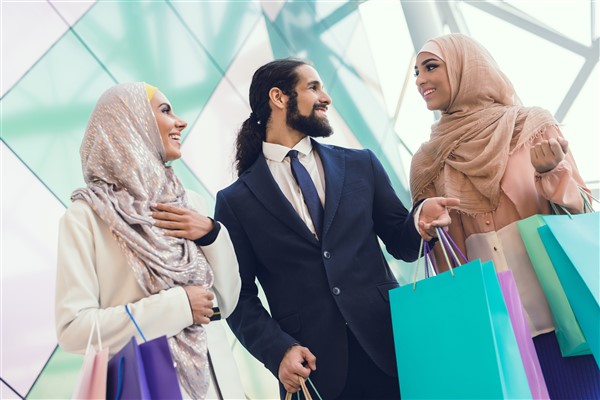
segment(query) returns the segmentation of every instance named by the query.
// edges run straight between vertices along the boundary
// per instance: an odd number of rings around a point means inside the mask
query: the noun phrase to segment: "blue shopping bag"
[[[562,285],[574,313],[598,365],[600,368],[600,248],[599,239],[600,213],[543,216],[546,226],[539,227],[538,231]]]
[[[457,268],[418,282],[416,286],[408,285],[390,290],[389,294],[392,313],[392,322],[401,392],[402,398],[457,399],[496,399],[507,398],[532,399],[531,392],[507,308],[505,304],[493,263],[475,260]],[[435,370],[435,378],[431,377]]]

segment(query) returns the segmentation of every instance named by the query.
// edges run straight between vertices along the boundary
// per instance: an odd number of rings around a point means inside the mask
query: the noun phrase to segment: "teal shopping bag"
[[[589,213],[585,214],[544,216],[545,225],[537,229],[549,255],[579,324],[598,365],[600,368],[600,250],[599,239],[600,213]]]
[[[544,215],[534,215],[517,222],[518,227],[532,264],[545,294],[553,316],[557,340],[563,357],[591,354],[589,346],[581,329],[561,283],[539,233],[538,228],[545,225]]]
[[[502,399],[506,398],[531,399],[530,389],[509,316],[492,262],[481,263],[479,259],[455,269],[441,274],[418,282],[414,288],[412,284],[390,290],[389,294],[392,313],[392,321],[401,393],[403,398],[454,399]]]

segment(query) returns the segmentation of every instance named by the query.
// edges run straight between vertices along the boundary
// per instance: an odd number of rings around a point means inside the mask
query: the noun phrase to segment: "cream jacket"
[[[111,356],[118,351],[135,335],[139,344],[142,340],[127,314],[124,305],[128,304],[147,340],[164,335],[173,336],[194,322],[186,291],[181,287],[175,287],[149,296],[145,296],[108,226],[98,217],[86,202],[80,200],[72,203],[60,221],[55,306],[56,331],[59,344],[65,351],[84,354],[92,323],[97,317],[100,327],[103,347],[108,347]],[[241,284],[236,256],[227,230],[223,225],[218,236],[212,244],[201,248],[214,271],[214,284],[215,302],[220,308],[223,319],[231,314],[237,303]],[[218,329],[207,329],[210,350],[211,342],[222,345],[225,338],[223,327],[214,326]],[[201,213],[205,210],[203,199],[196,193],[188,191],[188,198],[193,207]],[[220,355],[212,354],[213,361],[218,364]],[[223,337],[213,338],[215,333]]]

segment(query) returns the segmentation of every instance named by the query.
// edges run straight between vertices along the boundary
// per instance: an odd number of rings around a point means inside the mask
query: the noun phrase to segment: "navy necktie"
[[[297,150],[290,150],[287,155],[290,157],[292,173],[301,190],[305,202],[309,212],[318,237],[320,240],[322,232],[323,215],[324,213],[315,185],[305,167],[299,162]]]

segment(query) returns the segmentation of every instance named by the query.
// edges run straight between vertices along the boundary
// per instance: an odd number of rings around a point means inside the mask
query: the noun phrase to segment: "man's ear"
[[[274,107],[278,108],[279,109],[284,109],[286,106],[289,98],[288,96],[284,94],[282,90],[276,87],[272,87],[269,92],[269,96],[270,100]]]

